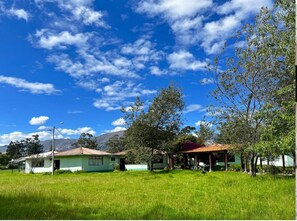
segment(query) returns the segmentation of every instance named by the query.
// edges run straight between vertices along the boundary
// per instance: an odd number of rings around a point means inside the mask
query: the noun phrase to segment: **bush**
[[[53,173],[58,174],[69,174],[73,172],[70,170],[57,170]]]
[[[241,165],[239,164],[231,164],[229,167],[231,171],[238,171],[236,172],[241,171]]]
[[[114,170],[120,170],[119,164],[114,164]]]
[[[78,170],[73,172],[75,174],[79,174],[86,173],[86,171],[82,170]]]
[[[266,166],[268,165],[263,165],[263,172],[267,172],[266,173],[274,175],[280,173],[281,171],[282,170],[278,167],[273,165]]]

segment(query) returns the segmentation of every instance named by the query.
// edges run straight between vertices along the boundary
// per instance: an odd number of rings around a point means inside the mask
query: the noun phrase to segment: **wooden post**
[[[212,170],[212,164],[211,153],[209,153],[209,172],[213,171]]]
[[[186,154],[183,154],[183,158],[184,168],[182,169],[186,169]]]
[[[196,152],[195,154],[195,162],[194,163],[196,167],[197,170],[198,168],[197,164],[198,160],[198,157]]]
[[[225,170],[228,171],[228,154],[226,150],[224,155],[225,157]]]

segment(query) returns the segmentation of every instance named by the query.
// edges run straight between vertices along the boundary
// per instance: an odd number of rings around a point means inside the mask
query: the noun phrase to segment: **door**
[[[119,167],[120,171],[125,171],[125,159],[124,158],[120,158],[120,162]]]
[[[54,170],[59,170],[60,168],[60,160],[54,160]]]

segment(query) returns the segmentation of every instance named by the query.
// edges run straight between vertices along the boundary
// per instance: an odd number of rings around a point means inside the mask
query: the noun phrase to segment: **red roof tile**
[[[201,147],[186,151],[180,151],[180,153],[193,153],[210,152],[214,152],[227,150],[231,148],[231,146],[230,145],[216,144],[212,144],[214,145],[210,145],[205,147]]]
[[[99,156],[106,155],[112,155],[112,154],[107,152],[98,150],[92,149],[82,147],[78,147],[80,148],[77,148],[61,152],[60,152],[54,155],[57,156],[67,156],[84,155],[101,155]]]

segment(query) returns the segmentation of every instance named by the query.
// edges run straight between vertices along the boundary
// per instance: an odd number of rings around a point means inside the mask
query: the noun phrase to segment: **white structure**
[[[285,165],[287,167],[293,167],[294,165],[294,160],[291,156],[287,155],[284,155]],[[284,165],[283,164],[282,156],[281,156],[273,160],[271,160],[269,161],[269,165],[280,166],[280,167]],[[262,163],[262,165],[266,165],[268,164],[267,160],[263,160]],[[260,165],[259,160],[257,164]]]
[[[119,165],[120,169],[124,167],[124,153],[110,153],[103,151],[96,150],[87,148],[77,148],[71,150],[60,152],[55,152],[54,164],[55,170],[69,170],[73,172],[76,171],[113,171],[115,168],[115,164]],[[32,173],[52,172],[51,152],[46,152],[44,153],[38,154],[11,161],[15,163],[25,162],[25,173]]]

